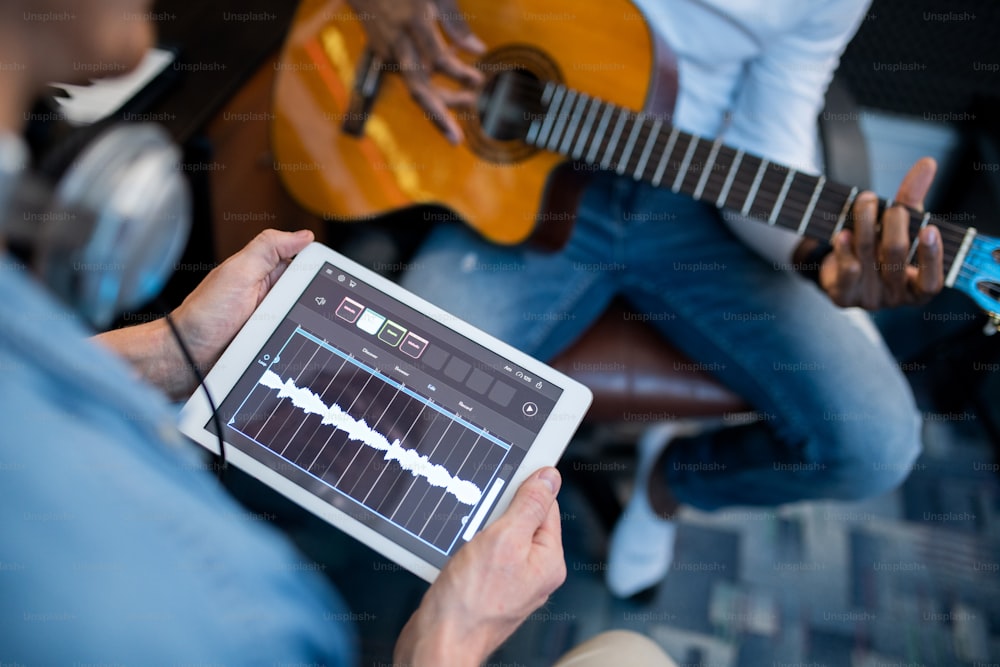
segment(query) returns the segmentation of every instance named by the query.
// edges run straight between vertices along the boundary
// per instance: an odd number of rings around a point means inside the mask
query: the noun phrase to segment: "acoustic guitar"
[[[271,125],[275,167],[288,191],[303,207],[327,218],[358,221],[416,205],[441,204],[493,243],[512,244],[531,239],[556,248],[569,236],[585,177],[600,168],[737,211],[764,224],[778,225],[802,235],[825,240],[851,224],[849,212],[859,189],[804,174],[734,148],[681,131],[669,123],[677,92],[676,60],[669,47],[652,32],[639,10],[628,0],[583,3],[576,0],[459,0],[460,9],[477,35],[493,48],[475,62],[487,79],[474,109],[456,112],[468,139],[458,147],[450,144],[412,99],[401,77],[368,49],[363,25],[344,0],[303,0],[278,65]],[[926,213],[910,210],[912,238],[930,222],[941,229],[947,286],[964,291],[1000,325],[1000,241]],[[913,262],[917,247],[915,239],[907,260]]]

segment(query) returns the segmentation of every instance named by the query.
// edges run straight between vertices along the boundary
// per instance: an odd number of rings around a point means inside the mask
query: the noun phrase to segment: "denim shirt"
[[[42,290],[10,256],[0,253],[0,664],[205,665],[353,664],[355,641],[342,600],[277,531],[253,516],[232,499],[196,459],[175,428],[173,411],[161,394],[140,382],[125,363],[89,340],[81,324]]]

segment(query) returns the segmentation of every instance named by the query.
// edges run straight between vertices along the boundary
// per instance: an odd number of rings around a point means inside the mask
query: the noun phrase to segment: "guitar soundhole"
[[[517,69],[512,71],[501,73],[488,81],[479,99],[477,110],[483,132],[492,139],[503,142],[525,139],[533,118],[543,112],[538,93],[543,85],[536,76],[525,70]]]
[[[486,53],[477,65],[485,75],[486,81],[475,109],[463,117],[469,147],[482,159],[498,163],[510,164],[520,162],[534,155],[539,150],[524,142],[532,121],[543,109],[541,99],[545,81],[562,81],[561,73],[555,62],[544,53],[531,46],[514,44]]]

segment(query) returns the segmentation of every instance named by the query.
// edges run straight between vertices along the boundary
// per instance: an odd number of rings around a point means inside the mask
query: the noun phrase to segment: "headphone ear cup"
[[[88,144],[69,165],[55,189],[56,202],[61,207],[86,210],[95,216],[94,230],[86,244],[77,252],[73,267],[73,293],[70,298],[84,316],[97,326],[107,325],[117,314],[141,306],[161,290],[184,249],[190,228],[190,196],[186,181],[180,171],[181,153],[161,127],[153,124],[116,125]]]

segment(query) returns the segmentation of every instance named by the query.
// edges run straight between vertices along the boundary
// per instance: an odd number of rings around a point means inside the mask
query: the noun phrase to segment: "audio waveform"
[[[321,416],[323,425],[330,425],[346,433],[350,440],[360,441],[365,445],[384,452],[383,460],[398,462],[401,468],[415,476],[423,476],[431,486],[443,488],[454,496],[463,504],[472,506],[478,503],[482,495],[481,489],[473,483],[453,476],[444,466],[430,463],[429,459],[413,450],[402,447],[398,438],[391,442],[385,436],[371,428],[364,419],[356,420],[337,405],[327,406],[318,395],[306,388],[300,388],[290,379],[284,382],[274,371],[266,370],[259,380],[259,384],[277,391],[279,398],[290,398],[293,405],[306,413]]]

